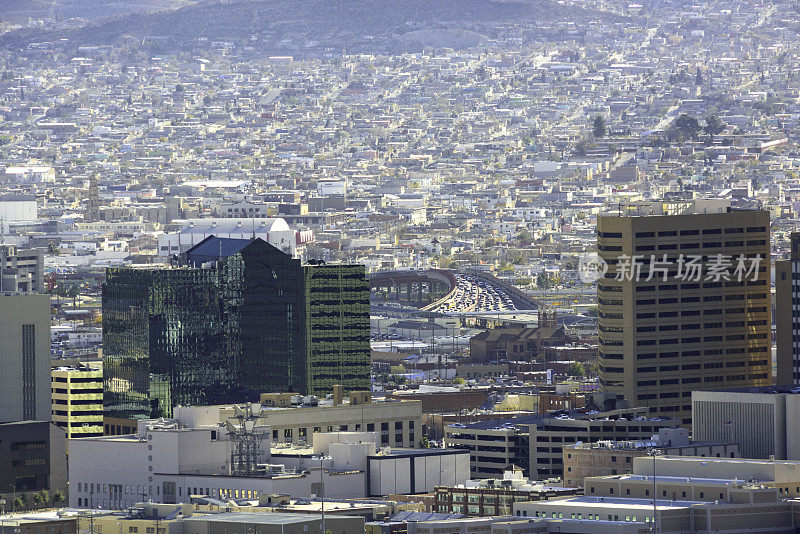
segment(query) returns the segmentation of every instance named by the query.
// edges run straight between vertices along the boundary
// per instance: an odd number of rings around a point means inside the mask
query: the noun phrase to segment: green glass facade
[[[370,390],[370,338],[369,284],[366,279],[364,266],[358,265],[315,265],[304,267],[306,293],[308,358],[307,363],[308,390],[310,394],[320,395],[330,392],[334,384],[340,384],[347,390]]]
[[[103,290],[103,330],[105,410],[107,416],[133,418],[170,416],[174,405],[208,405],[241,401],[262,392],[293,391],[309,394],[327,394],[333,384],[341,384],[348,390],[370,388],[369,311],[369,288],[362,265],[304,265],[263,241],[209,238],[181,256],[179,267],[159,269],[109,268]]]

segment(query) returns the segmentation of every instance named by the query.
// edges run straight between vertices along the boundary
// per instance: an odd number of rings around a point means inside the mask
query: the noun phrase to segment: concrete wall
[[[369,458],[369,496],[377,496],[395,494],[426,493],[434,490],[434,486],[450,486],[464,483],[470,478],[469,461],[468,451],[448,452],[441,451],[428,454],[421,454],[373,456]],[[413,481],[411,476],[413,468]]]
[[[0,295],[0,423],[27,420],[51,421],[50,335],[50,300],[48,295],[25,294],[23,295]],[[34,404],[35,413],[25,418],[23,385],[23,348],[22,329],[23,325],[34,325]]]
[[[730,392],[692,391],[692,436],[695,441],[724,442],[739,442],[741,456],[748,458],[768,458],[773,455],[777,459],[786,459],[786,396],[781,394]]]

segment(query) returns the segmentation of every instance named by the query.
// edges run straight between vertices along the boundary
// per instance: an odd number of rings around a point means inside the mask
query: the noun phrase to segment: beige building
[[[649,441],[601,441],[593,443],[579,443],[569,447],[564,447],[564,477],[564,485],[568,487],[583,487],[585,478],[592,477],[628,474],[632,472],[634,458],[649,456],[656,450],[661,454],[681,456],[692,456],[716,458],[732,458],[739,457],[739,448],[737,443],[694,442],[689,440],[689,431],[683,427],[678,429],[662,429]]]
[[[52,422],[65,430],[67,438],[73,438],[99,436],[103,435],[103,373],[101,369],[92,369],[88,367],[59,367],[51,370]]]
[[[78,534],[224,534],[239,532],[245,532],[249,534],[324,534],[328,532],[332,534],[348,534],[364,532],[364,518],[358,516],[326,515],[324,532],[321,514],[289,513],[273,513],[253,511],[244,511],[240,508],[233,512],[209,513],[196,512],[191,504],[172,505],[149,503],[140,503],[124,514],[102,512],[78,515]]]
[[[800,476],[797,472],[800,465],[796,462],[743,459],[739,458],[717,458],[662,456],[650,457],[633,457],[631,474],[585,478],[584,495],[599,497],[651,499],[654,491],[658,499],[693,501],[718,501],[731,502],[739,498],[733,494],[744,488],[748,491],[763,490],[773,492],[781,499],[800,497]],[[655,468],[656,480],[652,480]]]
[[[534,521],[547,521],[548,529],[542,531],[532,530],[529,532],[568,532],[592,534],[623,533],[639,534],[652,532],[655,511],[655,531],[664,534],[668,533],[685,534],[717,532],[736,533],[794,533],[800,507],[798,502],[777,500],[774,490],[763,490],[756,488],[744,488],[739,492],[735,492],[731,501],[721,502],[710,502],[658,500],[654,508],[652,499],[597,497],[590,495],[559,500],[519,503],[515,503],[515,514],[524,517],[532,517]]]
[[[368,392],[352,392],[349,401],[334,398],[333,404],[322,402],[318,405],[302,404],[303,398],[298,395],[286,394],[263,395],[257,424],[271,427],[271,444],[294,444],[311,443],[315,432],[376,432],[379,436],[379,446],[404,447],[417,447],[422,437],[422,402],[417,400],[378,402],[372,401]],[[213,424],[234,418],[234,406],[214,406],[210,407],[176,407],[176,417],[191,417],[195,424]],[[300,404],[291,405],[293,397]]]
[[[628,400],[632,405],[649,407],[651,412],[680,419],[685,426],[691,424],[691,391],[697,389],[716,389],[767,385],[771,384],[770,339],[770,224],[768,211],[733,211],[722,201],[698,201],[676,203],[654,202],[623,206],[618,214],[597,216],[598,250],[603,277],[598,280],[599,332],[599,377],[602,390]]]
[[[514,504],[514,515],[567,522],[606,522],[607,532],[620,532],[622,525],[652,526],[655,518],[657,532],[793,532],[800,513],[800,502],[791,500],[800,493],[800,479],[797,462],[781,462],[732,458],[716,458],[658,456],[633,458],[632,474],[586,478],[583,496],[561,500]],[[600,531],[576,530],[567,528],[563,531],[596,532]]]

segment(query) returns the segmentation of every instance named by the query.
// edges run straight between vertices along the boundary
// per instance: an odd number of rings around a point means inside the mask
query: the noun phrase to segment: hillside
[[[210,40],[239,42],[248,39],[256,42],[301,44],[310,41],[333,47],[352,46],[359,48],[366,46],[379,50],[397,37],[408,32],[448,26],[468,29],[481,23],[523,23],[527,21],[577,21],[610,17],[578,8],[562,6],[551,0],[496,1],[490,0],[230,0],[225,2],[207,1],[175,10],[152,14],[131,14],[73,30],[26,29],[8,33],[0,38],[0,47],[19,47],[34,41],[53,41],[63,38],[82,44],[115,44],[124,36],[132,36],[138,39],[156,38],[165,47],[183,47],[196,43],[199,36]]]
[[[171,10],[194,4],[198,0],[1,0],[0,5],[0,19],[14,24],[25,23],[28,19],[37,20],[49,20],[55,18],[65,19],[80,18],[90,21],[127,15],[137,13],[147,13],[165,10]]]

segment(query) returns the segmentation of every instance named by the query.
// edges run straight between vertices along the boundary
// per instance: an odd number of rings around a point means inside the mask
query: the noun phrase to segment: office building
[[[67,486],[67,474],[66,437],[63,430],[50,422],[42,421],[24,421],[0,424],[0,498],[5,498],[9,510],[14,499],[23,495],[32,502],[32,494],[46,489],[52,498],[59,491],[62,498],[66,498]]]
[[[231,425],[193,425],[192,417],[177,419],[139,420],[137,434],[126,436],[106,436],[69,440],[70,507],[124,509],[144,500],[171,504],[190,502],[193,496],[206,496],[217,500],[242,499],[257,500],[265,495],[284,494],[294,498],[308,498],[322,480],[326,497],[336,499],[431,492],[437,486],[463,484],[469,477],[469,452],[456,449],[428,449],[380,448],[376,432],[336,432],[314,434],[314,443],[293,447],[288,444],[271,448],[269,428],[256,424],[251,428],[238,423]],[[244,453],[238,446],[246,441],[248,445]]]
[[[775,261],[775,308],[776,339],[777,351],[776,356],[777,370],[776,383],[782,385],[796,385],[800,383],[800,233],[792,232],[790,239],[790,260]]]
[[[770,224],[768,211],[732,211],[724,201],[697,201],[688,202],[653,202],[621,207],[619,214],[598,216],[597,227],[601,277],[598,282],[599,332],[599,377],[602,390],[626,399],[634,406],[647,406],[651,413],[677,418],[685,425],[691,424],[691,391],[696,390],[770,385],[771,381],[770,250]]]
[[[103,373],[101,369],[94,369],[83,366],[53,368],[51,372],[52,422],[65,430],[67,438],[73,438],[99,436],[103,434]]]
[[[176,405],[212,405],[257,399],[262,392],[293,391],[306,395],[330,393],[336,383],[348,391],[370,389],[369,288],[363,265],[304,265],[260,239],[219,239],[211,236],[185,253],[172,268],[157,269],[109,268],[103,290],[103,331],[105,410],[107,416],[128,419],[169,416]]]
[[[162,504],[150,502],[139,502],[124,513],[114,512],[96,512],[91,515],[81,514],[78,518],[79,532],[107,532],[177,534],[224,534],[242,532],[257,534],[324,534],[328,533],[342,534],[359,533],[364,532],[365,518],[356,516],[326,514],[324,524],[320,514],[297,513],[277,513],[243,509],[210,513],[204,513],[187,504]]]
[[[583,496],[548,501],[514,502],[514,515],[534,521],[546,520],[561,525],[562,531],[597,532],[647,532],[650,526],[657,532],[791,532],[795,529],[793,517],[800,508],[800,503],[795,500],[800,491],[800,478],[797,474],[798,462],[725,458],[657,456],[633,458],[632,474],[586,478]],[[578,524],[589,527],[574,530]]]
[[[20,249],[17,245],[9,244],[0,244],[0,291],[15,293],[45,293],[43,264],[44,249]]]
[[[65,514],[63,516],[54,514],[51,510],[47,510],[39,512],[17,513],[0,517],[0,534],[37,534],[46,532],[50,534],[77,534],[77,517],[74,515],[70,517]]]
[[[586,477],[610,476],[632,473],[634,458],[649,456],[655,451],[668,455],[709,457],[716,458],[739,457],[739,447],[736,443],[714,442],[698,442],[689,440],[689,430],[684,428],[670,429],[662,428],[647,441],[602,441],[591,443],[578,443],[564,448],[564,485],[570,487],[582,487]]]
[[[546,480],[553,477],[563,477],[563,447],[580,442],[595,442],[605,440],[646,440],[663,428],[673,428],[679,425],[679,421],[663,417],[650,418],[643,416],[648,412],[647,407],[587,414],[574,410],[555,417],[548,414],[540,414],[466,424],[455,424],[445,427],[445,446],[470,449],[472,478],[497,478],[506,470],[514,466],[522,468],[524,475],[533,480]]]
[[[50,383],[50,299],[48,295],[30,294],[2,294],[0,298],[0,422],[27,421],[33,420],[50,421],[51,404]]]
[[[258,424],[271,427],[271,441],[276,444],[299,444],[312,442],[314,434],[322,432],[377,432],[381,446],[404,447],[417,447],[422,437],[422,403],[418,401],[375,402],[370,399],[369,392],[358,392],[366,402],[353,402],[353,395],[349,403],[322,401],[305,397],[305,404],[300,396],[286,396],[297,400],[297,404],[281,403],[276,406],[268,406],[262,403],[260,411],[256,411]],[[191,417],[194,422],[201,421],[207,424],[217,424],[235,418],[235,408],[230,406],[176,407],[173,411],[176,417]],[[276,395],[262,395],[262,400],[266,397]]]
[[[501,479],[490,479],[470,480],[465,484],[457,486],[444,486],[436,487],[433,511],[439,513],[463,514],[470,516],[482,516],[511,515],[513,502],[544,500],[578,494],[580,490],[573,488],[566,488],[544,485],[527,480],[520,469],[513,469],[504,472]]]
[[[772,458],[780,460],[800,460],[800,390],[786,386],[772,386],[760,388],[748,388],[720,391],[695,391],[692,395],[693,418],[692,431],[694,439],[704,441],[726,440],[739,443],[742,456],[746,458]]]

